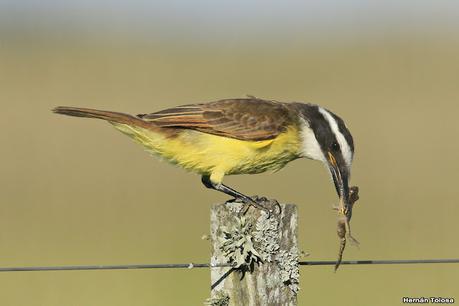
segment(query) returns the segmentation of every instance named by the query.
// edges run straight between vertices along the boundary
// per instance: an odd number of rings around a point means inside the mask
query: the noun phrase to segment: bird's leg
[[[204,175],[202,177],[202,183],[208,188],[216,190],[222,192],[235,198],[243,201],[245,205],[242,208],[240,212],[243,216],[248,210],[249,206],[253,206],[266,212],[270,216],[274,210],[266,207],[256,201],[250,197],[243,194],[221,183],[215,183],[211,181],[210,176]]]

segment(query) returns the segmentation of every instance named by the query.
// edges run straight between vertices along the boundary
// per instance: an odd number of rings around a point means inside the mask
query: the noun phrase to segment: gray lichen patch
[[[208,298],[204,303],[204,305],[215,306],[228,306],[229,304],[230,298],[226,293],[222,291],[218,291],[213,298]]]
[[[280,250],[276,257],[276,261],[280,268],[281,279],[283,283],[288,285],[291,290],[296,294],[299,290],[299,268],[298,264],[299,258],[298,249],[295,247],[290,250],[291,251]]]
[[[256,222],[254,233],[255,240],[259,248],[257,249],[263,261],[270,262],[274,260],[279,265],[280,271],[280,279],[274,278],[271,281],[275,282],[280,281],[288,286],[293,292],[297,293],[299,289],[298,285],[299,283],[299,269],[298,265],[299,257],[299,253],[296,247],[287,252],[286,250],[280,250],[280,244],[279,221],[275,218],[269,217],[267,213],[262,212]],[[296,226],[296,219],[292,217],[294,224],[292,225]]]
[[[268,262],[272,262],[274,256],[278,251],[280,247],[279,242],[280,242],[279,227],[279,221],[275,218],[271,217],[271,219],[266,212],[261,212],[261,213],[256,222],[255,229],[253,234],[258,247],[259,252],[262,260]]]
[[[244,205],[245,204],[241,201],[236,199],[235,200],[227,201],[225,204],[228,209],[233,213],[236,214],[240,213],[241,210]]]
[[[261,260],[261,256],[255,248],[253,243],[252,224],[244,217],[237,219],[232,228],[222,227],[223,237],[220,237],[220,248],[228,263],[233,264],[235,268],[253,267],[255,263],[259,263]]]

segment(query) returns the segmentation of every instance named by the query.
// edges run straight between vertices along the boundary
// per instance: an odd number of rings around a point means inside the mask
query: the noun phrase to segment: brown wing
[[[166,127],[192,129],[211,134],[229,137],[244,140],[263,140],[275,138],[276,136],[285,131],[292,115],[288,108],[284,103],[253,98],[247,99],[228,99],[202,104],[191,104],[172,108],[149,114],[137,115],[142,119],[153,123],[161,127]]]

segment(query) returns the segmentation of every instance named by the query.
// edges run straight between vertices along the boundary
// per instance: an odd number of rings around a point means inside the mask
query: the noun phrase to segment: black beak
[[[345,204],[343,205],[346,209],[345,213],[349,221],[352,214],[352,210],[349,203],[349,175],[347,167],[339,164],[336,159],[332,153],[328,152],[328,163],[332,176],[337,193],[341,201]]]

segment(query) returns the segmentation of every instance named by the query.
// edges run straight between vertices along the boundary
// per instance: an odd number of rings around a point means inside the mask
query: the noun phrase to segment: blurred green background
[[[56,116],[49,111],[57,105],[80,106],[127,112],[135,114],[155,111],[176,105],[252,95],[286,101],[306,101],[321,104],[343,117],[355,137],[356,153],[351,182],[361,187],[361,198],[354,212],[353,232],[361,243],[361,248],[347,247],[345,259],[459,258],[458,150],[459,80],[459,5],[453,1],[282,1],[132,1],[18,1],[7,0],[0,3],[0,98],[2,119],[0,123],[0,266],[208,262],[210,245],[200,237],[209,232],[209,205],[226,200],[223,195],[204,189],[198,177],[153,158],[105,122]],[[113,305],[200,305],[209,295],[209,270],[147,270],[133,271],[0,273],[0,305]],[[344,266],[335,274],[332,267],[302,267],[299,305],[400,305],[403,296],[438,296],[459,298],[459,265],[379,266]],[[247,194],[261,194],[299,205],[300,244],[311,260],[334,260],[337,252],[336,215],[330,208],[336,200],[335,191],[322,164],[298,159],[276,174],[227,177],[226,183]]]

